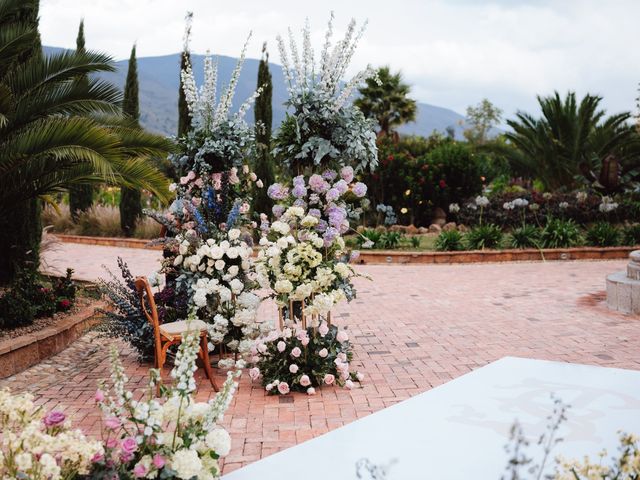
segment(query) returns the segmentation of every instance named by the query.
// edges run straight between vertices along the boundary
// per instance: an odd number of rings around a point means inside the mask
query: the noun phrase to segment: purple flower
[[[298,198],[293,202],[293,206],[301,207],[305,209],[306,209],[306,203],[302,198]]]
[[[328,217],[329,223],[332,227],[339,228],[342,224],[346,218],[346,211],[344,208],[336,206],[335,204],[331,204],[326,210]]]
[[[332,188],[327,192],[326,197],[327,202],[332,202],[336,200],[340,197],[340,193],[338,189],[334,188]]]
[[[333,188],[337,189],[339,191],[340,195],[342,195],[348,191],[349,187],[346,181],[342,179],[340,180],[334,184]]]
[[[46,415],[43,420],[44,425],[49,428],[57,426],[61,424],[65,421],[66,417],[64,413],[59,411],[53,410]]]
[[[350,257],[350,261],[353,262],[357,260],[360,256],[360,252],[356,250],[355,250],[351,252]]]
[[[326,170],[322,175],[323,178],[329,181],[333,181],[338,175],[336,171],[332,170]]]
[[[279,183],[275,183],[268,187],[267,194],[271,199],[277,200],[281,200],[285,199],[288,195],[288,189]]]
[[[319,193],[323,193],[327,191],[330,186],[319,174],[315,174],[310,177],[309,182],[309,186],[312,191]]]
[[[308,214],[319,219],[321,217],[321,213],[319,209],[318,209],[312,208],[314,209],[309,209]]]
[[[308,200],[310,204],[319,204],[320,202],[320,197],[317,193],[313,193],[309,195],[309,200]]]
[[[293,183],[294,187],[299,187],[297,186],[305,187],[305,180],[303,175],[299,175],[293,179]]]
[[[302,198],[306,196],[307,194],[307,190],[303,183],[302,185],[295,185],[292,191],[293,196],[297,198]]]
[[[282,205],[275,205],[272,207],[272,211],[273,215],[277,218],[280,218],[283,214],[285,210],[285,207]]]
[[[356,197],[361,198],[365,196],[367,192],[367,185],[361,182],[358,182],[353,186],[352,190]]]
[[[339,235],[339,231],[335,228],[331,227],[328,227],[323,235],[324,243],[325,247],[329,247],[333,242],[338,235]]]
[[[315,229],[319,232],[324,232],[327,228],[328,224],[327,223],[324,219],[319,219],[319,221]]]
[[[345,182],[350,183],[353,181],[354,175],[354,171],[352,167],[350,166],[346,166],[341,169],[340,174],[342,178]]]

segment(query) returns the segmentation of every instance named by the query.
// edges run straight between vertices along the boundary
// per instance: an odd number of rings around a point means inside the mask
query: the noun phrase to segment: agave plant
[[[69,51],[47,56],[43,56],[38,33],[38,0],[0,0],[0,252],[0,277],[6,279],[12,276],[15,264],[24,262],[29,257],[36,264],[40,234],[39,223],[39,198],[66,189],[73,184],[108,183],[149,190],[163,200],[169,199],[168,182],[148,160],[149,155],[165,155],[172,146],[167,140],[126,124],[120,119],[114,118],[120,111],[121,93],[113,85],[94,77],[80,83],[79,78],[115,70],[113,60],[105,54],[88,51],[78,53]],[[109,121],[96,115],[109,116]]]

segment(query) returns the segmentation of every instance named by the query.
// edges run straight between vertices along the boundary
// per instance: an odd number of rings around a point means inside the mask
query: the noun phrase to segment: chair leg
[[[210,363],[209,355],[208,350],[208,337],[206,334],[201,336],[201,353],[205,371],[206,375],[209,379],[214,391],[218,392],[219,390],[215,382],[213,374]]]

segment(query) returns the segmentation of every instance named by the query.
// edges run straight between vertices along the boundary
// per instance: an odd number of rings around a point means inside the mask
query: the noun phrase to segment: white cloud
[[[310,18],[319,51],[330,9],[336,12],[338,32],[342,31],[350,18],[369,19],[369,27],[354,60],[354,70],[370,63],[374,65],[390,64],[393,69],[401,69],[413,87],[413,95],[421,101],[462,111],[469,105],[487,96],[510,116],[516,109],[535,109],[535,95],[572,89],[581,94],[588,92],[604,95],[604,105],[611,111],[634,110],[640,67],[635,42],[640,3],[635,0],[613,0],[606,2],[592,0],[493,0],[404,0],[392,2],[377,0],[326,0],[322,3],[285,0],[267,2],[256,0],[229,1],[191,0],[180,2],[171,0],[41,0],[41,24],[43,42],[48,45],[73,47],[79,18],[85,16],[87,47],[109,52],[117,58],[127,57],[132,44],[137,42],[139,56],[170,54],[181,49],[185,11],[195,11],[192,48],[200,53],[210,48],[213,53],[237,56],[249,31],[254,30],[249,56],[258,58],[262,42],[269,41],[272,60],[277,61],[275,37],[289,26],[299,29],[306,16]]]

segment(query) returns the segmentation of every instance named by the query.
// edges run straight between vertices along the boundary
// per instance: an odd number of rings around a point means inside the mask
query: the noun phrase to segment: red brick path
[[[315,397],[297,394],[286,397],[266,397],[259,386],[252,386],[247,378],[243,378],[236,398],[225,419],[234,441],[231,453],[226,459],[225,472],[320,434],[448,381],[471,370],[508,355],[628,368],[640,370],[640,318],[609,312],[603,304],[605,274],[624,269],[625,261],[414,266],[361,266],[360,271],[371,276],[373,281],[358,279],[359,297],[351,304],[336,310],[336,322],[347,327],[355,347],[354,365],[366,374],[364,386],[350,391],[323,387]],[[63,408],[91,433],[99,433],[99,418],[92,404],[96,381],[109,375],[104,342],[88,335],[53,359],[0,383],[17,390],[29,389],[49,408]],[[148,365],[139,366],[129,348],[123,348],[128,373],[134,383],[144,386]],[[212,394],[206,382],[201,382],[202,390],[198,395],[204,399]]]

